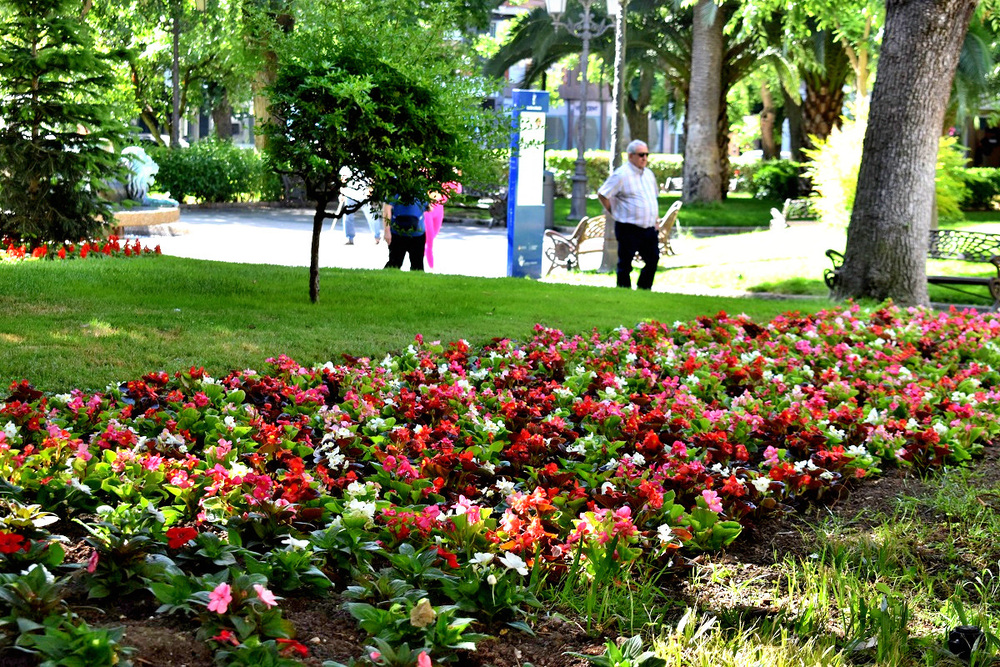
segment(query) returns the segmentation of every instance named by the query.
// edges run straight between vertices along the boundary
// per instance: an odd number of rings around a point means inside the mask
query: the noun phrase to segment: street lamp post
[[[613,106],[614,114],[611,126],[611,158],[610,173],[622,165],[623,121],[624,71],[626,35],[626,13],[629,0],[608,0],[608,14],[615,17],[615,54],[614,65]],[[605,229],[604,242],[600,272],[612,272],[616,270],[618,249],[613,225],[609,219]]]
[[[594,0],[579,0],[582,10],[581,18],[575,20],[563,19],[567,0],[546,0],[546,7],[555,27],[561,27],[582,42],[582,47],[580,60],[581,78],[580,111],[577,118],[577,156],[574,174],[572,178],[572,192],[570,218],[578,220],[586,215],[586,197],[587,189],[586,166],[584,154],[586,125],[588,82],[587,72],[590,52],[590,40],[603,34],[614,24],[604,19],[594,22],[591,16],[591,10]]]

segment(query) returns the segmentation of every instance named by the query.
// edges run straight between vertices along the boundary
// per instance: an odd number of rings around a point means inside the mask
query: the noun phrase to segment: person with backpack
[[[384,268],[401,268],[405,257],[409,255],[410,271],[424,271],[423,263],[426,240],[424,214],[428,203],[420,201],[404,203],[397,198],[393,203],[388,203],[383,206],[384,236],[389,248],[389,258]]]

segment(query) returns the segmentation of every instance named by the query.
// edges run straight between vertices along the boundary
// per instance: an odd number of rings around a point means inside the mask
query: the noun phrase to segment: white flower
[[[852,445],[846,450],[846,454],[855,458],[865,458],[869,456],[869,452],[864,446],[860,445]]]
[[[869,424],[873,424],[874,425],[880,423],[881,420],[879,412],[876,408],[872,408],[864,421]]]
[[[760,476],[753,479],[752,483],[758,492],[762,494],[766,493],[769,489],[771,481],[768,477]]]
[[[236,422],[233,416],[226,416],[223,421],[226,427],[231,430],[236,427]]]
[[[305,549],[310,546],[310,542],[307,540],[297,539],[291,536],[287,536],[282,542],[284,544],[293,549]]]
[[[906,429],[911,431],[920,429],[920,425],[915,419],[910,417],[906,424]]]
[[[657,532],[657,536],[661,543],[664,544],[668,543],[674,539],[674,535],[668,524],[663,524],[658,527]]]
[[[363,516],[368,523],[373,520],[377,505],[373,502],[367,502],[353,499],[348,502],[344,512],[345,515]]]
[[[508,496],[514,492],[515,486],[514,482],[505,479],[501,479],[496,482],[497,491],[504,496]]]
[[[510,552],[507,552],[497,560],[508,569],[514,570],[523,576],[527,576],[529,573],[526,562],[519,556]]]
[[[846,436],[846,431],[835,428],[837,427],[830,426],[828,429],[828,434],[833,438],[837,440],[843,440]]]
[[[615,485],[608,481],[605,481],[601,486],[601,494],[605,494],[616,491]]]
[[[475,566],[486,566],[494,560],[495,556],[493,553],[478,552],[475,553],[471,562]]]
[[[487,578],[487,583],[491,586],[495,586],[497,583],[497,579],[494,574],[491,573]]]
[[[948,432],[948,427],[940,422],[935,422],[933,426],[933,429],[940,437]]]
[[[4,432],[8,438],[13,438],[17,436],[18,432],[18,427],[12,421],[8,421],[4,428]]]

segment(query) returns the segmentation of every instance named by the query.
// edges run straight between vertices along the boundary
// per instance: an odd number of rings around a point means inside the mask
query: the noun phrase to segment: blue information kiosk
[[[507,216],[508,254],[507,273],[508,277],[528,277],[536,279],[541,278],[542,258],[542,247],[545,227],[544,178],[545,125],[549,102],[549,93],[543,91],[523,90],[513,90],[511,155],[509,169],[508,206]]]

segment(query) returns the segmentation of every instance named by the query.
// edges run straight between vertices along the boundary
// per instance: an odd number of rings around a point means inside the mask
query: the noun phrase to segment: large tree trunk
[[[227,141],[231,141],[233,134],[233,128],[232,117],[233,109],[228,98],[228,91],[223,89],[220,97],[212,110],[212,115],[216,135],[220,140]]]
[[[874,87],[855,202],[848,232],[845,259],[835,291],[836,298],[890,298],[902,305],[927,305],[926,257],[935,185],[935,165],[942,120],[962,43],[977,0],[887,0],[885,30],[877,79]]]
[[[258,44],[262,54],[263,66],[256,74],[252,84],[254,116],[254,127],[259,128],[271,120],[267,95],[267,89],[276,80],[278,65],[276,53],[265,44]],[[294,17],[287,13],[272,14],[274,22],[284,33],[289,33],[294,27]],[[254,141],[257,149],[263,151],[266,147],[266,135],[262,132],[255,131]]]
[[[634,98],[628,90],[624,96],[624,113],[628,123],[631,140],[641,140],[648,145],[649,131],[649,112],[648,108],[652,97],[652,91],[655,80],[655,74],[652,67],[643,66],[640,71],[638,96]]]
[[[720,200],[726,200],[728,196],[728,186],[731,174],[731,163],[729,153],[731,126],[728,115],[728,105],[726,101],[729,87],[723,86],[720,91],[719,111],[717,123],[717,137],[719,156],[719,174]]]
[[[688,93],[686,122],[686,136],[683,171],[683,189],[682,198],[685,203],[707,203],[720,201],[721,183],[718,131],[723,37],[722,13],[712,0],[700,0],[695,8],[692,32],[692,54],[690,84]]]
[[[777,158],[779,154],[776,140],[774,134],[776,119],[776,109],[773,98],[767,83],[763,83],[760,90],[763,106],[760,117],[761,146],[764,160],[771,160]]]

